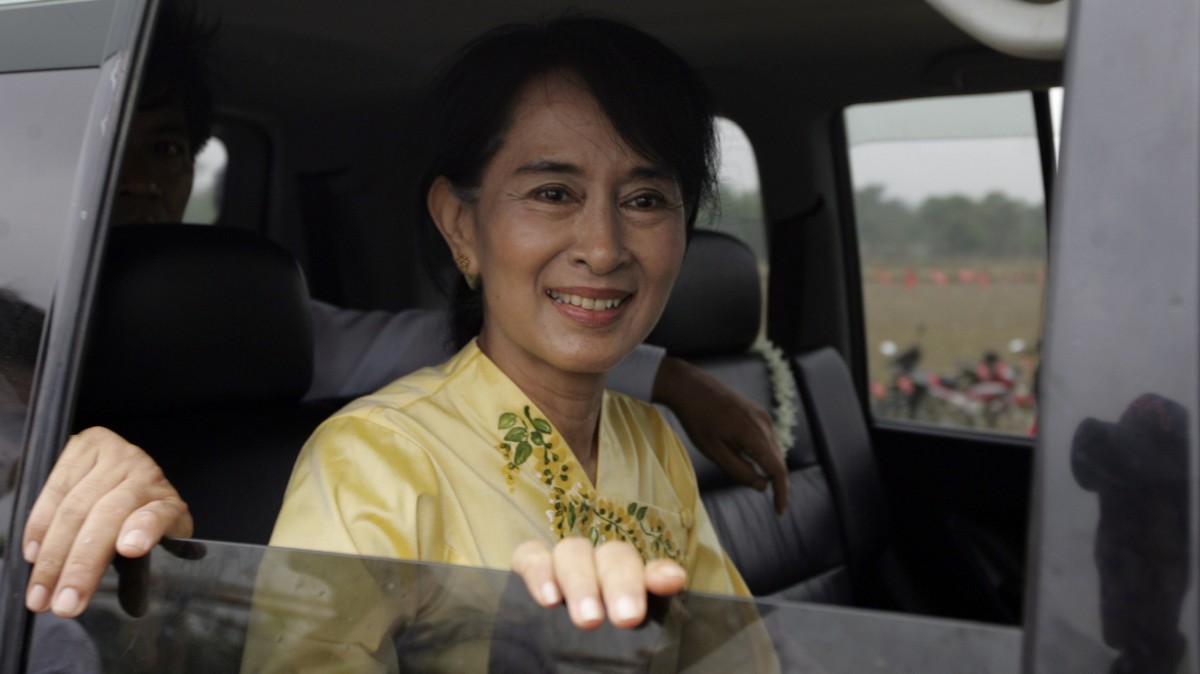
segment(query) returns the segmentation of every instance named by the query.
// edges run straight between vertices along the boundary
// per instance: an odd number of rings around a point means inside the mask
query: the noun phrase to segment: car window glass
[[[732,235],[745,243],[755,252],[763,285],[763,295],[765,299],[768,259],[759,178],[754,150],[745,132],[733,121],[723,117],[716,117],[716,125],[719,146],[718,177],[719,200],[717,208],[708,210],[697,218],[697,227],[723,232]]]
[[[199,224],[211,224],[216,222],[220,213],[225,183],[226,167],[228,163],[228,154],[225,144],[216,136],[210,138],[195,158],[193,186],[183,217],[183,222]]]
[[[0,74],[0,167],[0,271],[0,493],[0,551],[7,550],[12,508],[12,494],[19,467],[27,408],[35,386],[34,375],[44,318],[49,305],[65,231],[69,221],[75,176],[91,99],[99,77],[95,69]]]
[[[243,662],[254,665],[300,655],[306,665],[333,660],[346,669],[366,657],[362,645],[319,640],[312,631],[351,626],[359,635],[378,634],[382,661],[401,671],[578,671],[680,671],[690,664],[690,671],[764,671],[776,659],[784,670],[855,674],[866,671],[941,671],[1016,672],[1020,653],[1019,629],[802,604],[688,594],[663,602],[652,611],[656,619],[637,630],[617,630],[609,625],[588,633],[572,627],[563,606],[549,611],[536,606],[518,577],[494,570],[216,543],[176,543],[169,552],[161,547],[153,551],[145,585],[127,584],[125,598],[137,598],[147,610],[142,618],[132,619],[119,607],[116,575],[110,570],[89,610],[79,620],[96,643],[106,668],[130,673],[160,671],[163,661],[177,663],[182,671],[236,671]]]
[[[927,99],[852,106],[845,113],[862,281],[867,357],[875,417],[1024,434],[1035,429],[1035,406],[1046,249],[1044,193],[1034,112],[1030,93],[1014,93]]]

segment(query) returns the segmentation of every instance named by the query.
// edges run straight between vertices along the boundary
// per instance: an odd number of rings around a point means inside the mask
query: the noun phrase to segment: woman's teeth
[[[550,290],[546,294],[560,304],[569,304],[580,307],[586,310],[594,310],[598,311],[616,308],[622,303],[623,299],[598,299],[586,298],[576,295],[560,293]]]

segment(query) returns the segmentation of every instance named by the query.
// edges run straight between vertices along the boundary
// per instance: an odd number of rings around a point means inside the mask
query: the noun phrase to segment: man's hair
[[[208,66],[210,49],[218,28],[216,24],[202,21],[193,3],[187,0],[164,0],[160,7],[149,51],[138,108],[154,108],[177,103],[182,105],[189,143],[193,155],[199,152],[212,134],[213,112]]]

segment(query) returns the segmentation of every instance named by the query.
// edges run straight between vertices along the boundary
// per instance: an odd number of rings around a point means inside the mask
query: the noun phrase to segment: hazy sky
[[[1032,203],[1044,201],[1040,162],[1028,92],[855,106],[853,123],[859,136],[851,152],[852,179],[856,188],[871,184],[884,184],[888,194],[915,205],[929,196],[959,193],[978,198],[997,190]],[[728,120],[718,119],[721,155],[720,180],[743,190],[757,189],[759,182],[753,151],[741,129]],[[1062,109],[1062,89],[1053,89],[1049,97],[1057,142]]]

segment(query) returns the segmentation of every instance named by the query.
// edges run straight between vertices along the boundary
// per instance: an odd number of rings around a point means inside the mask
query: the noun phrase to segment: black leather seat
[[[817,453],[807,415],[802,406],[796,410],[795,443],[787,449],[791,501],[784,516],[775,515],[771,496],[734,483],[726,473],[698,452],[681,428],[680,434],[691,453],[703,499],[725,548],[756,595],[775,595],[786,599],[850,605],[855,602],[855,590],[849,568],[841,522],[828,473]],[[649,341],[666,347],[671,354],[686,359],[766,408],[772,409],[771,381],[767,363],[761,355],[748,351],[758,335],[761,315],[761,282],[755,255],[743,242],[718,232],[698,231],[691,241],[683,269],[661,321]],[[669,409],[662,412],[675,424]]]
[[[812,422],[814,439],[840,515],[848,565],[860,602],[870,596],[876,604],[879,597],[888,592],[881,585],[881,561],[887,548],[887,537],[890,527],[885,497],[879,476],[866,420],[847,365],[835,350],[828,347],[799,356],[796,360],[805,407]]]
[[[104,425],[117,431],[152,455],[189,504],[196,522],[196,537],[263,544],[268,540],[297,452],[313,429],[333,410],[327,406],[301,403],[312,374],[312,332],[307,290],[299,268],[289,254],[266,240],[242,230],[191,225],[149,225],[117,228],[111,234],[100,280],[77,410],[76,426]]]

